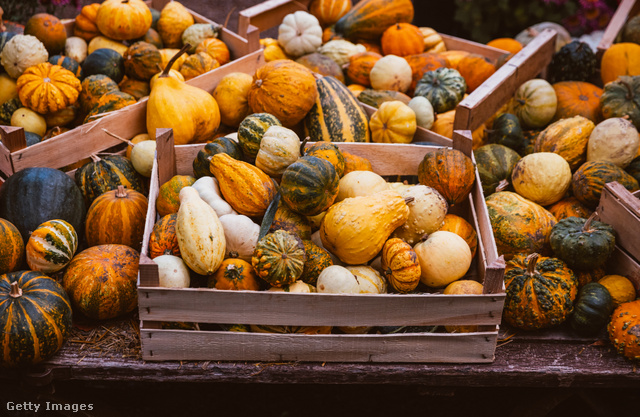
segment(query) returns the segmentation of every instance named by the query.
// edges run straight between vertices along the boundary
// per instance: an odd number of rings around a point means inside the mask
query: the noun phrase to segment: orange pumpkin
[[[230,52],[227,46],[224,42],[217,38],[207,38],[200,43],[196,48],[196,53],[202,52],[210,55],[213,59],[217,60],[220,66],[230,62]]]
[[[509,52],[511,56],[517,53],[522,50],[523,46],[520,42],[515,39],[511,38],[499,38],[491,40],[486,45]]]
[[[447,66],[447,60],[438,54],[425,52],[417,54],[405,56],[405,60],[409,63],[412,71],[412,81],[408,93],[412,94],[418,81],[419,81],[426,72],[434,70],[438,68]]]
[[[433,152],[430,152],[425,155],[418,168],[418,179],[421,184],[429,186],[437,190],[447,201],[451,205],[461,202],[466,199],[472,188],[475,181],[475,167],[470,157],[458,150],[447,148],[440,148]]]
[[[158,215],[163,216],[174,213],[177,213],[180,205],[179,196],[180,190],[184,187],[193,185],[195,182],[195,178],[187,175],[176,175],[164,184],[160,186],[158,196],[156,202],[156,208]]]
[[[76,16],[73,33],[74,35],[83,39],[88,42],[89,41],[100,34],[97,25],[95,23],[98,9],[102,3],[92,3],[82,7],[80,14]]]
[[[408,243],[398,238],[392,238],[386,241],[382,249],[381,264],[382,273],[392,287],[397,291],[401,293],[407,293],[414,290],[420,282],[421,272],[420,262],[416,253]]]
[[[180,72],[186,80],[189,80],[205,73],[219,67],[220,63],[209,54],[202,52],[197,53],[189,56],[183,63],[180,68]]]
[[[380,42],[381,44],[383,55],[387,55],[391,54],[399,56],[418,54],[424,52],[424,40],[423,35],[418,27],[409,23],[397,23],[389,27],[383,32]]]
[[[120,91],[129,94],[138,100],[149,95],[150,93],[150,83],[146,81],[138,80],[129,78],[125,76],[122,81],[118,85]],[[127,155],[130,159],[130,146],[128,149],[129,155]]]
[[[39,13],[32,16],[27,22],[24,29],[24,34],[34,36],[42,42],[47,50],[50,56],[56,55],[62,53],[64,50],[67,37],[65,28],[61,21],[56,16],[46,13]]]
[[[342,37],[335,32],[334,25],[330,25],[323,30],[322,38],[322,42],[325,43],[329,42],[330,40],[334,40],[343,39]]]
[[[462,59],[467,56],[471,54],[471,53],[467,51],[457,50],[449,50],[437,53],[442,57],[446,59],[448,63],[447,68],[457,69],[459,64]]]
[[[469,246],[473,257],[476,252],[478,243],[477,234],[475,230],[471,224],[463,218],[457,215],[450,213],[445,215],[443,226],[438,230],[443,231],[448,231],[457,234],[465,240]]]
[[[127,77],[139,80],[148,81],[156,74],[160,71],[159,67],[162,61],[161,55],[156,46],[143,41],[139,41],[131,45],[123,55],[124,61],[124,67]]]
[[[309,12],[316,17],[323,28],[334,24],[352,8],[352,0],[313,0],[309,6]]]
[[[608,326],[609,339],[616,349],[618,353],[632,360],[640,361],[640,299],[622,304],[616,308],[611,316],[611,320]]]
[[[72,72],[58,65],[53,65],[46,62],[28,68],[18,79],[16,83],[18,94],[23,105],[41,114],[51,113],[69,107],[77,101],[81,90],[81,82]]]
[[[369,160],[363,157],[343,151],[342,152],[345,162],[345,167],[343,176],[353,171],[373,171],[372,166]]]
[[[371,85],[369,75],[375,63],[383,56],[374,52],[362,52],[349,56],[349,62],[346,69],[346,75],[350,81],[367,87]]]
[[[251,290],[256,291],[260,289],[260,284],[254,269],[250,263],[238,258],[229,258],[224,260],[218,269],[209,279],[208,284],[209,288],[215,288],[221,290]]]
[[[462,58],[461,58],[456,67],[456,68],[465,80],[467,84],[467,92],[471,93],[494,73],[495,73],[496,69],[495,65],[489,61],[486,57],[476,54],[470,54]]]
[[[155,257],[168,254],[180,257],[180,250],[176,233],[176,227],[177,213],[172,213],[161,218],[155,223],[149,238],[149,255],[152,260]]]
[[[601,60],[601,78],[604,85],[617,79],[621,75],[640,75],[640,45],[629,42],[624,42],[611,45],[604,53]]]
[[[101,33],[109,38],[117,40],[129,40],[141,38],[145,35],[151,26],[152,22],[152,15],[148,6],[141,0],[106,0],[99,6],[96,16],[96,25]]]
[[[597,124],[602,118],[600,99],[603,91],[602,89],[588,82],[576,81],[563,81],[552,85],[556,93],[557,99],[557,109],[552,121],[556,121],[565,118],[570,118],[579,115],[584,117]]]
[[[223,77],[213,91],[213,96],[216,100],[219,107],[221,120],[224,125],[237,128],[244,118],[251,113],[247,100],[248,93],[254,78],[249,74],[241,72],[233,72]]]
[[[112,244],[120,244],[129,246],[139,251],[141,247],[144,230],[148,200],[144,195],[137,191],[119,185],[117,189],[104,193],[94,200],[87,212],[85,230],[86,239],[89,246]]]
[[[22,263],[25,253],[25,247],[24,242],[20,233],[16,227],[12,223],[7,220],[0,218],[0,275],[16,270]]]
[[[583,205],[576,197],[571,196],[562,199],[549,207],[548,210],[553,214],[557,221],[561,220],[568,217],[579,217],[587,219],[592,214],[592,210]]]

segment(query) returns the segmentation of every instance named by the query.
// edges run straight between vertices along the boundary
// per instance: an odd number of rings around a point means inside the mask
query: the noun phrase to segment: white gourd
[[[320,293],[329,293],[340,294],[344,293],[349,294],[356,294],[360,293],[360,287],[354,275],[346,268],[339,265],[332,265],[323,270],[318,277],[316,285],[317,291]]]
[[[296,57],[315,52],[322,44],[322,28],[317,18],[309,13],[302,10],[286,15],[278,29],[278,41],[288,55]]]
[[[261,140],[259,150],[256,157],[255,165],[270,176],[279,176],[283,174],[287,167],[295,162],[300,156],[300,147],[301,143],[299,137],[293,130],[280,126],[270,126],[265,132]]]
[[[332,59],[342,67],[349,63],[349,58],[356,53],[366,52],[366,47],[361,44],[355,44],[346,40],[340,40],[331,40],[320,47],[317,51],[318,52]]]
[[[220,217],[220,221],[224,230],[226,242],[226,256],[229,257],[231,252],[236,252],[239,258],[244,260],[250,262],[258,241],[260,230],[260,226],[248,217],[244,215],[234,214],[228,214]]]
[[[418,126],[427,129],[431,129],[435,119],[435,115],[433,107],[429,100],[425,97],[421,96],[415,96],[409,101],[408,106],[413,110],[416,115],[416,121]]]
[[[65,55],[75,60],[79,63],[82,63],[86,57],[88,52],[88,46],[87,42],[83,39],[79,37],[74,36],[66,39],[65,46]]]
[[[203,200],[212,207],[219,217],[229,214],[237,214],[237,212],[222,198],[217,181],[214,177],[206,176],[196,180],[192,187],[196,189]]]
[[[12,78],[16,79],[28,68],[35,65],[46,62],[49,58],[48,53],[43,43],[37,37],[30,35],[16,35],[5,44],[0,55],[0,60],[5,70]]]
[[[158,264],[159,280],[159,286],[167,288],[188,288],[190,285],[190,276],[188,268],[182,259],[176,256],[167,254],[168,255],[161,255],[154,258],[153,261]]]

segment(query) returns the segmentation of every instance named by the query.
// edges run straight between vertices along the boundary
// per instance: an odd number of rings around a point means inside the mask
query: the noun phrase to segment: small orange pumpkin
[[[346,75],[350,81],[367,87],[371,85],[369,75],[375,63],[383,56],[374,52],[361,52],[350,56],[349,59],[349,63],[346,69]]]
[[[180,67],[180,72],[186,80],[189,80],[205,73],[219,67],[220,63],[208,54],[203,52],[199,52],[189,56],[187,58]]]
[[[640,75],[640,45],[629,42],[622,42],[611,45],[604,53],[601,60],[601,78],[604,85],[617,79],[621,75]]]
[[[418,54],[424,52],[424,38],[422,33],[418,27],[409,23],[397,23],[389,27],[384,31],[380,40],[382,49],[383,55],[387,55],[391,54],[399,56]]]
[[[550,206],[548,210],[556,219],[558,221],[568,217],[574,217],[589,218],[593,211],[585,206],[574,196],[570,196],[562,199]]]
[[[16,270],[22,263],[25,253],[25,245],[21,235],[17,228],[12,223],[7,220],[0,218],[0,275]]]
[[[184,187],[193,185],[195,182],[195,178],[187,175],[176,175],[164,184],[160,186],[158,196],[156,202],[156,208],[158,215],[163,216],[174,213],[177,213],[180,205],[179,196],[180,190]]]
[[[172,213],[161,218],[155,223],[149,239],[149,255],[152,260],[155,257],[168,254],[180,257],[180,251],[175,228],[177,217],[177,213]]]
[[[256,291],[260,289],[260,285],[255,271],[250,263],[238,258],[229,258],[224,260],[218,269],[209,279],[208,284],[209,288],[215,288],[221,290],[251,290]]]
[[[67,37],[65,27],[60,20],[60,19],[53,15],[46,13],[38,13],[29,18],[24,29],[24,34],[34,36],[40,40],[47,50],[50,56],[56,55],[62,53],[64,50]]]
[[[602,118],[601,105],[600,100],[603,90],[599,87],[587,82],[577,81],[563,81],[552,85],[556,93],[557,99],[557,109],[552,121],[556,121],[565,118],[570,118],[579,115],[584,117],[597,124]]]
[[[363,157],[343,151],[342,152],[345,162],[345,167],[343,176],[353,171],[373,171],[372,166],[369,160]]]
[[[352,0],[313,0],[309,6],[309,12],[316,17],[323,28],[334,24],[352,8]]]
[[[420,164],[418,170],[418,177],[420,184],[429,186],[437,190],[447,201],[451,205],[461,202],[467,197],[471,190],[475,181],[475,168],[470,157],[458,150],[447,148],[441,148],[426,154]]]
[[[620,304],[612,314],[608,329],[609,338],[618,353],[632,360],[640,361],[640,300]]]
[[[382,250],[381,263],[382,272],[389,283],[395,290],[401,293],[407,293],[414,290],[420,282],[421,272],[420,262],[416,253],[409,244],[398,238],[391,238],[385,242]]]
[[[492,75],[496,70],[496,66],[485,57],[477,54],[470,54],[460,59],[456,67],[456,68],[465,80],[467,85],[467,93],[471,93]]]
[[[41,114],[56,112],[74,104],[78,99],[81,89],[81,82],[72,72],[58,65],[53,65],[47,62],[27,68],[24,72],[18,79],[16,83],[18,94],[23,105]]]
[[[226,44],[221,40],[217,38],[207,38],[200,43],[196,48],[196,53],[202,52],[210,55],[213,59],[217,60],[220,66],[230,62],[230,52]]]
[[[74,29],[73,31],[74,35],[83,39],[88,42],[92,39],[100,34],[97,25],[95,23],[98,9],[102,3],[92,3],[82,7],[80,14],[75,19]]]
[[[106,0],[99,6],[96,16],[96,25],[101,33],[110,39],[121,40],[128,40],[142,38],[147,32],[151,26],[152,22],[152,15],[148,6],[141,0]]]

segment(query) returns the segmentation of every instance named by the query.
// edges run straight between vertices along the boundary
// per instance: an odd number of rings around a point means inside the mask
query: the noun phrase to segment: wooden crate
[[[498,256],[477,173],[476,183],[468,199],[458,207],[456,212],[470,221],[478,233],[479,247],[467,277],[484,283],[484,295],[415,294],[411,295],[384,294],[376,295],[275,293],[263,291],[226,291],[204,288],[173,289],[159,287],[157,266],[148,256],[149,235],[157,218],[154,204],[149,204],[139,270],[138,297],[143,358],[149,361],[177,360],[267,361],[380,362],[493,362],[504,299],[504,260]],[[480,325],[479,331],[471,333],[368,334],[364,335],[336,334],[321,335],[244,333],[213,331],[161,329],[162,321],[177,322],[264,324],[269,325],[395,326],[402,325]],[[342,149],[369,159],[375,171],[382,175],[416,175],[418,165],[426,153],[435,151],[435,146],[355,143],[335,143]],[[160,185],[176,174],[192,174],[192,162],[202,145],[173,146],[172,132],[164,129],[158,136],[157,158],[152,172],[149,201],[155,201]],[[470,156],[470,132],[455,132],[456,144],[461,143]]]
[[[34,145],[27,147],[23,132],[19,129],[7,126],[0,126],[0,173],[8,176],[24,168],[38,166],[42,167],[61,168],[121,143],[122,142],[105,133],[102,128],[125,138],[131,138],[137,134],[146,132],[146,98],[138,102],[92,122],[84,124],[62,134]],[[217,84],[212,82],[231,72],[242,71],[253,74],[257,65],[264,62],[258,45],[252,49],[247,40],[224,28],[220,34],[220,39],[224,41],[230,49],[232,61],[218,68],[187,81],[187,84],[199,87],[211,92]],[[151,7],[161,10],[169,0],[151,0],[146,3]],[[74,19],[66,19],[64,23],[69,36],[73,36]],[[190,10],[197,23],[212,22]]]
[[[637,291],[640,291],[640,240],[637,236],[640,236],[640,190],[633,193],[617,182],[606,183],[603,189],[599,205],[597,209],[599,220],[612,226],[616,232],[616,248],[614,253],[608,261],[607,268],[608,272],[628,277],[634,284]]]
[[[606,28],[600,41],[597,47],[596,55],[600,61],[605,51],[613,44],[618,41],[620,33],[629,17],[632,17],[640,13],[640,1],[634,0],[622,0],[619,5]]]

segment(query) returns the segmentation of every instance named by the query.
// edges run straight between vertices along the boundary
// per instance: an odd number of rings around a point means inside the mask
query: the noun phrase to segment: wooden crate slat
[[[610,225],[616,230],[616,244],[623,248],[635,259],[640,259],[640,215],[640,200],[620,184],[616,182],[612,182],[605,185],[602,192],[600,202],[597,209],[600,221]]]
[[[168,330],[148,330],[143,327],[141,333],[143,359],[152,361],[173,360],[209,360],[213,358],[224,361],[269,361],[273,362],[292,361],[336,362],[420,362],[443,363],[449,362],[470,363],[491,363],[494,359],[495,346],[497,339],[497,333],[453,334],[410,334],[388,335],[324,335],[272,334],[232,332],[216,332]]]
[[[634,284],[636,291],[640,291],[640,262],[632,257],[622,248],[617,244],[614,251],[607,262],[606,268],[609,273],[625,276]]]

